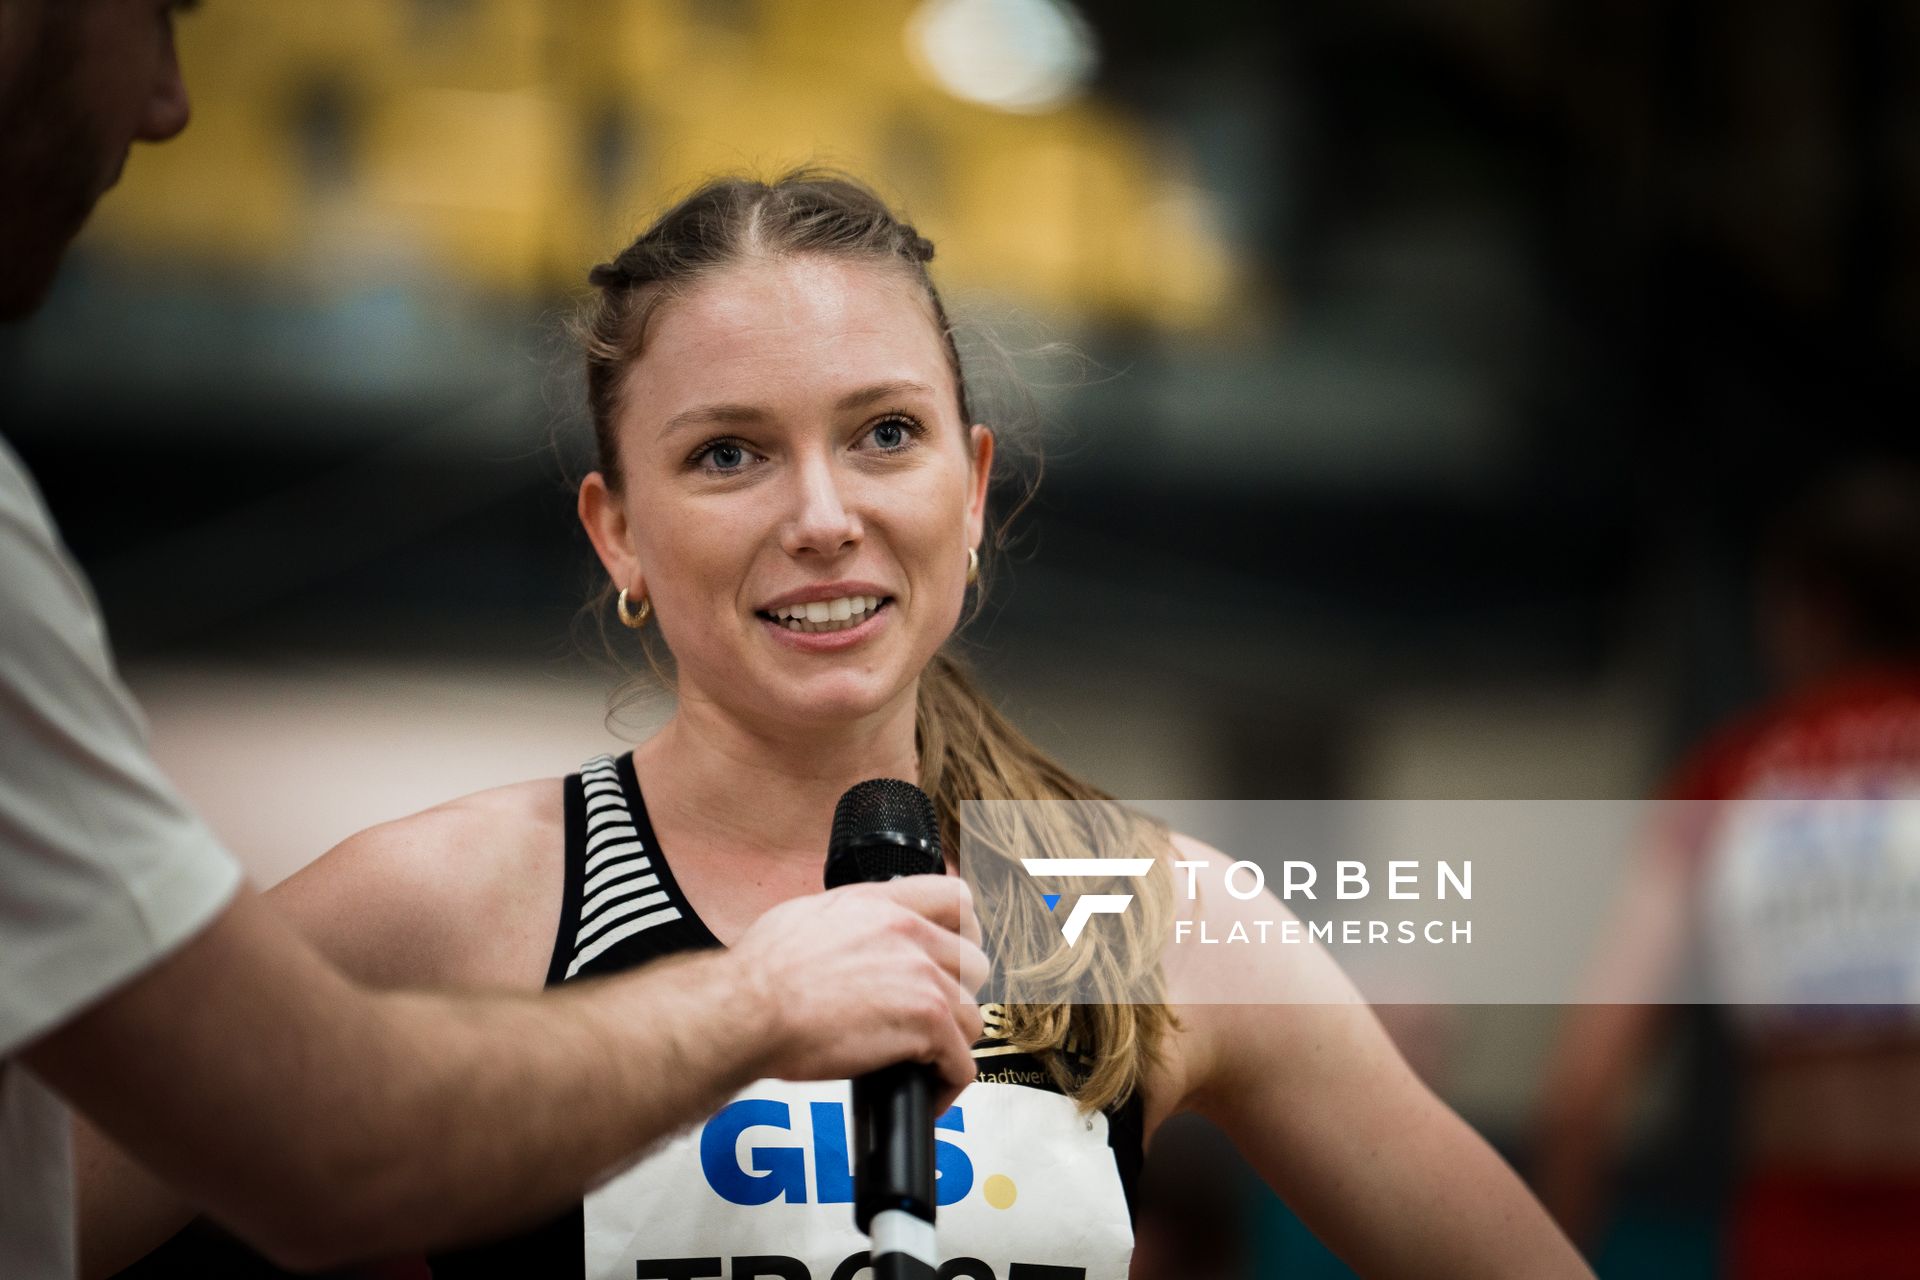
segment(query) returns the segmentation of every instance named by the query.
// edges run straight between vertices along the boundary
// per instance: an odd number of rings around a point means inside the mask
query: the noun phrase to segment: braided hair
[[[648,322],[660,305],[719,269],[750,258],[810,255],[894,264],[909,274],[923,295],[940,333],[957,390],[961,423],[973,422],[958,346],[944,306],[928,271],[935,246],[909,223],[897,217],[875,191],[849,176],[821,168],[800,168],[768,182],[732,177],[711,181],[670,208],[615,257],[592,268],[587,279],[597,292],[579,326],[586,357],[587,397],[602,472],[616,489],[620,474],[616,435],[621,377],[644,346]]]

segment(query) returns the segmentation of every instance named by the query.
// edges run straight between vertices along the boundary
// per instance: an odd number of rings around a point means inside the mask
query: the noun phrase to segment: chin
[[[840,726],[874,715],[893,705],[912,687],[893,680],[884,680],[872,672],[835,672],[822,674],[797,685],[789,685],[779,690],[777,718],[785,722],[820,728]]]

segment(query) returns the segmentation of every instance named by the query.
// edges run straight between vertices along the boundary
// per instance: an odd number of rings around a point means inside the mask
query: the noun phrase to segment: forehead
[[[905,272],[882,265],[805,257],[758,259],[728,267],[701,281],[689,293],[664,303],[649,322],[644,349],[626,375],[627,414],[658,422],[681,411],[715,401],[753,401],[773,406],[834,399],[847,391],[885,381],[919,382],[940,390],[949,401],[954,387],[944,344],[924,295]]]

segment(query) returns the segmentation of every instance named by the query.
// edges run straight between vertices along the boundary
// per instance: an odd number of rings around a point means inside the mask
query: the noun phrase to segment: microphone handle
[[[870,1243],[870,1266],[874,1280],[937,1280],[938,1275],[934,1225],[900,1210],[890,1210],[875,1216]]]
[[[870,1236],[872,1272],[875,1280],[934,1280],[939,1260],[935,1240],[935,1174],[932,1103],[936,1080],[934,1068],[922,1063],[901,1063],[863,1075],[853,1082],[855,1156],[856,1222]]]

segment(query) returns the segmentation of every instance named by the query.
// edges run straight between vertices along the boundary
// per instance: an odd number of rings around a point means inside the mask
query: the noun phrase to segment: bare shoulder
[[[1267,887],[1258,868],[1192,837],[1173,834],[1174,929],[1162,953],[1171,997],[1176,1003],[1280,1005],[1360,1002],[1361,997],[1327,952],[1302,929],[1294,912]]]
[[[1166,1057],[1164,1112],[1207,1108],[1207,1095],[1238,1087],[1245,1075],[1284,1070],[1284,1057],[1313,1041],[1311,1036],[1295,1035],[1337,1006],[1366,1017],[1361,996],[1324,948],[1299,934],[1295,913],[1247,872],[1234,872],[1235,857],[1189,835],[1172,834],[1173,924],[1162,953],[1168,996],[1181,1026]]]
[[[269,899],[345,971],[367,983],[388,987],[428,985],[536,988],[542,984],[559,915],[564,865],[564,811],[561,779],[551,778],[493,788],[352,835],[270,893]]]
[[[1185,946],[1184,939],[1193,935],[1213,897],[1197,881],[1203,864],[1215,878],[1224,859],[1218,850],[1184,833],[1172,832],[1167,858],[1172,882],[1171,936],[1163,941],[1162,962],[1168,1001],[1177,1022],[1156,1056],[1145,1088],[1146,1130],[1150,1137],[1164,1120],[1192,1107],[1194,1094],[1212,1074],[1216,1043],[1222,1030],[1212,1004],[1205,999],[1205,977],[1192,962],[1196,955]]]

